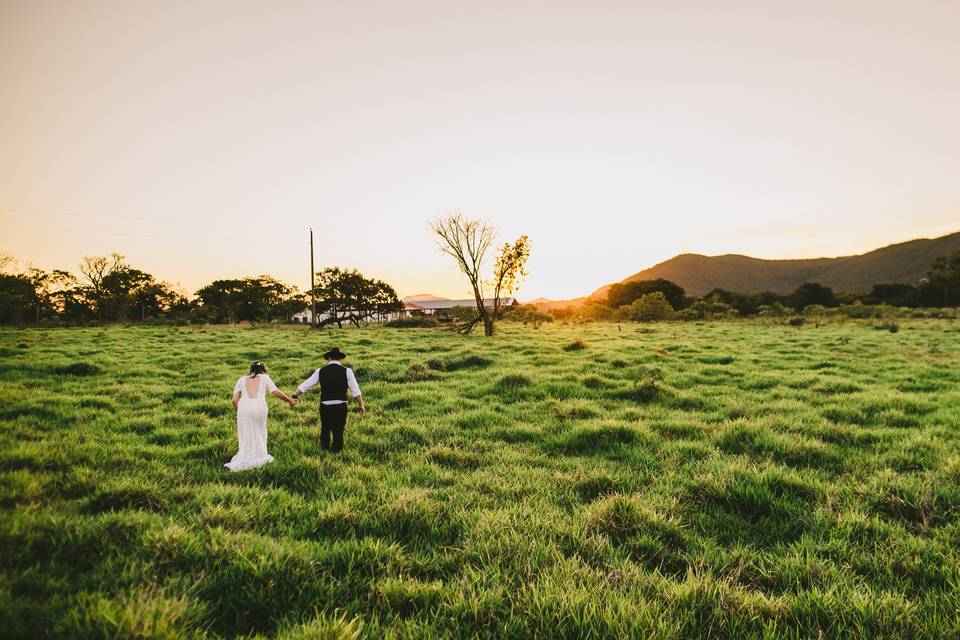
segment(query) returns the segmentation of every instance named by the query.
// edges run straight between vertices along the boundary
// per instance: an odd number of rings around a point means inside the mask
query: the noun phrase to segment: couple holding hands
[[[274,461],[267,451],[267,431],[266,424],[268,412],[266,391],[295,407],[304,392],[319,385],[321,393],[320,415],[321,427],[321,445],[324,450],[336,453],[343,448],[343,435],[348,413],[348,391],[356,399],[358,413],[365,414],[365,405],[353,371],[341,363],[346,356],[339,348],[335,347],[322,355],[328,364],[318,369],[290,396],[279,390],[267,373],[266,365],[258,360],[251,364],[249,373],[238,379],[234,388],[232,402],[237,413],[238,453],[224,466],[233,471],[255,468]]]

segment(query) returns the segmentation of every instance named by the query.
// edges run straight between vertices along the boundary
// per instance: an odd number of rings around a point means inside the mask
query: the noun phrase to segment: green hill
[[[918,284],[926,275],[933,261],[938,257],[960,250],[960,232],[933,239],[917,239],[880,248],[861,255],[825,258],[782,260],[770,260],[732,254],[716,256],[706,256],[698,254],[682,254],[626,278],[623,282],[663,278],[679,284],[691,295],[703,295],[715,288],[744,292],[772,291],[783,294],[791,292],[804,282],[817,282],[831,287],[837,291],[867,291],[876,283]],[[605,285],[589,296],[596,299],[605,296],[610,285]]]

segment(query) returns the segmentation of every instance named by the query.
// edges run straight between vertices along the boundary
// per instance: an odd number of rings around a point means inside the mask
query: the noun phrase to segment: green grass
[[[896,334],[853,322],[801,327],[746,322],[627,325],[544,326],[538,330],[503,323],[493,340],[430,329],[178,328],[126,327],[0,331],[0,617],[4,638],[255,637],[314,638],[394,637],[573,638],[944,638],[960,636],[960,323],[945,321],[903,321]],[[290,392],[334,343],[349,353],[370,411],[351,415],[341,456],[320,455],[316,393],[295,410],[271,403],[269,446],[276,463],[236,475],[222,468],[237,448],[230,390],[252,359],[265,360],[276,383]]]

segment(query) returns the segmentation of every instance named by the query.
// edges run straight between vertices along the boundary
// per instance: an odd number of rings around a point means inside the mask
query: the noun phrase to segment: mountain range
[[[859,255],[824,258],[773,260],[734,254],[711,256],[696,254],[681,254],[630,276],[620,282],[665,278],[683,287],[689,295],[702,296],[716,288],[748,293],[770,291],[781,294],[788,294],[805,282],[816,282],[830,287],[837,291],[857,292],[870,290],[874,284],[883,283],[919,284],[926,276],[935,259],[960,250],[960,231],[937,238],[912,240],[887,246]],[[564,301],[540,299],[532,302],[542,308],[555,308],[604,298],[611,285],[607,283],[587,297]]]

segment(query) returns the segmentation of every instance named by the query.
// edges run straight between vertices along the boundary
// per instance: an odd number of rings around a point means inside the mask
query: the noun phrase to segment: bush
[[[698,300],[690,306],[678,313],[676,317],[683,320],[727,319],[739,317],[738,311],[727,303],[710,300]]]
[[[446,370],[453,371],[469,368],[476,368],[485,367],[494,363],[488,358],[474,354],[468,354],[458,359],[449,361],[445,365]]]
[[[519,389],[533,385],[530,378],[522,374],[508,374],[500,379],[497,383],[498,388],[505,391],[510,391]]]
[[[876,325],[874,329],[881,330],[886,330],[892,333],[897,333],[899,330],[899,325],[895,322],[883,322],[883,323]]]
[[[791,326],[802,326],[805,322],[805,318],[801,316],[797,316],[789,318],[788,323]]]
[[[522,306],[511,311],[505,315],[504,319],[509,321],[522,322],[525,324],[532,324],[536,329],[543,323],[549,323],[554,321],[554,317],[550,314],[540,310],[530,304],[529,306]]]
[[[70,365],[59,367],[54,370],[57,374],[63,375],[82,376],[90,376],[102,373],[102,369],[96,365],[86,362],[78,362]]]
[[[414,364],[402,375],[393,379],[394,382],[406,383],[409,382],[419,382],[433,379],[433,373],[422,364]]]
[[[642,367],[637,378],[635,380],[632,388],[619,391],[614,394],[616,398],[635,402],[639,404],[647,404],[655,402],[660,398],[661,390],[659,383],[662,379],[662,372],[658,367],[647,365]]]
[[[436,319],[428,317],[411,317],[409,318],[402,318],[387,322],[385,326],[393,328],[430,328],[440,326]]]
[[[563,351],[568,352],[578,351],[585,349],[587,345],[584,341],[578,339],[572,343],[569,344],[563,347]]]
[[[438,358],[433,358],[426,361],[426,367],[432,370],[441,370],[441,371],[446,369],[446,363],[442,359]]]
[[[675,315],[675,311],[666,297],[662,292],[658,291],[641,296],[630,304],[617,309],[615,316],[619,319],[635,321],[655,321],[672,319]]]
[[[793,312],[782,304],[778,302],[775,302],[769,305],[762,305],[758,307],[757,314],[759,317],[772,318],[782,318],[791,315]]]

